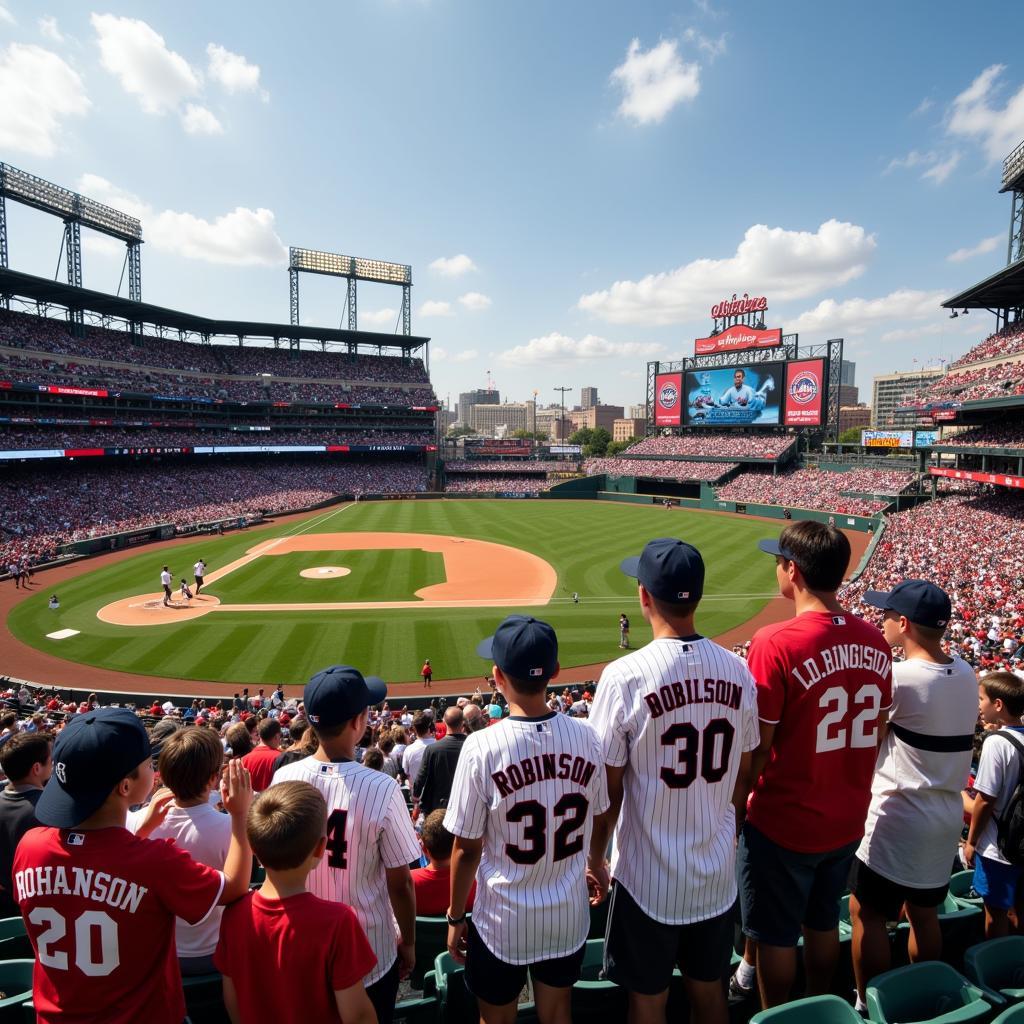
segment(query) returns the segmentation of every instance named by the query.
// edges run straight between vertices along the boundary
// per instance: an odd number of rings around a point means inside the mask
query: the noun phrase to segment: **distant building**
[[[537,433],[546,433],[551,441],[564,441],[573,431],[570,413],[566,412],[563,432],[562,411],[560,406],[550,406],[536,410]]]
[[[473,426],[473,408],[478,405],[497,405],[500,401],[500,396],[497,390],[478,389],[467,393],[460,393],[457,410],[458,414],[458,422],[465,426]]]
[[[598,389],[595,387],[582,387],[580,393],[580,406],[585,409],[598,405]]]
[[[535,419],[535,402],[520,403],[476,404],[472,411],[472,421],[468,424],[480,434],[488,437],[509,436],[518,430],[533,431]]]
[[[646,403],[631,405],[627,407],[626,415],[628,418],[646,420],[647,414],[647,408]]]
[[[875,376],[873,380],[871,427],[876,429],[911,428],[919,424],[927,425],[919,413],[913,412],[898,414],[896,410],[911,403],[924,388],[942,376],[944,371],[940,368],[907,371]]]
[[[841,360],[840,376],[840,385],[855,386],[855,378],[856,366],[855,362],[849,361],[845,359]]]
[[[613,421],[612,436],[613,441],[625,441],[635,437],[643,437],[646,432],[646,418],[620,418]]]
[[[851,384],[841,383],[839,387],[839,402],[840,406],[857,406],[859,403],[859,392],[857,387]]]
[[[578,428],[592,428],[602,427],[611,433],[616,419],[621,419],[624,415],[623,406],[597,405],[592,407],[572,413],[573,421],[578,424]]]
[[[838,427],[840,433],[851,428],[868,428],[871,423],[872,410],[867,405],[855,405],[851,406],[841,406],[839,410]]]

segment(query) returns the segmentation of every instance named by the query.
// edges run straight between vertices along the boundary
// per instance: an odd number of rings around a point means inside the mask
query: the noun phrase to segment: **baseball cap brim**
[[[387,697],[387,684],[381,677],[365,675],[364,678],[371,700],[369,706],[375,705],[384,701]]]
[[[795,560],[793,555],[789,550],[782,547],[778,539],[764,539],[758,542],[758,546],[761,551],[776,557],[781,557],[791,561]]]
[[[620,564],[620,569],[623,574],[633,578],[638,578],[641,556],[632,556],[623,560]]]
[[[42,825],[59,828],[74,828],[97,812],[106,800],[110,793],[82,797],[74,797],[61,787],[54,775],[45,785],[35,808],[35,817]]]
[[[494,634],[479,642],[476,648],[476,653],[479,657],[493,661],[493,650]]]
[[[873,590],[867,590],[861,599],[864,603],[880,609],[885,610],[890,607],[891,596],[891,592],[885,592]]]

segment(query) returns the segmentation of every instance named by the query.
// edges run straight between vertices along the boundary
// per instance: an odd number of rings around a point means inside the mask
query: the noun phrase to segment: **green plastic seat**
[[[465,970],[463,966],[456,963],[446,950],[436,957],[434,969],[427,977],[434,975],[430,985],[436,986],[437,995],[440,1008],[438,1019],[442,1024],[466,1024],[477,1021],[479,1017],[475,998],[465,986]],[[532,1024],[537,1021],[536,1005],[532,1002],[520,1004],[518,1008],[517,1019],[522,1024]]]
[[[983,903],[983,898],[973,891],[974,871],[961,871],[951,877],[949,883],[949,893],[959,904],[982,907]]]
[[[437,1024],[440,1003],[434,995],[428,997],[410,998],[397,1003],[394,1010],[393,1024]]]
[[[416,989],[423,989],[423,977],[432,968],[438,955],[447,950],[448,923],[445,917],[423,917],[417,916],[415,937],[416,941],[416,964],[409,979],[411,986]]]
[[[984,1022],[990,1020],[994,1009],[981,990],[947,964],[940,962],[928,962],[908,965],[882,974],[873,979],[866,991],[869,1019],[877,1024],[905,1024],[909,1022],[929,1022],[933,1024],[960,1024],[964,1022]]]
[[[24,921],[21,916],[0,919],[0,961],[26,959],[34,959],[35,953],[25,927]]]
[[[1024,1024],[1024,1004],[1019,1004],[1005,1010],[996,1017],[991,1024]]]
[[[23,918],[20,916],[8,917],[0,920],[0,940],[7,939],[27,934]]]
[[[964,953],[964,973],[970,980],[981,988],[996,1005],[1024,1002],[1024,936],[1015,935],[990,940],[972,946]]]
[[[5,1024],[19,1024],[24,1018],[23,1004],[32,997],[32,980],[34,960],[28,959],[20,959],[0,962],[0,993],[4,994],[4,998],[0,998],[0,1023]]]
[[[580,1021],[625,1020],[627,1013],[627,996],[625,991],[613,982],[598,978],[603,965],[604,944],[602,939],[591,939],[586,942],[580,980],[574,984],[572,992],[572,1019]]]
[[[796,1000],[755,1014],[750,1020],[750,1024],[863,1024],[863,1018],[847,1003],[836,995],[820,995]]]

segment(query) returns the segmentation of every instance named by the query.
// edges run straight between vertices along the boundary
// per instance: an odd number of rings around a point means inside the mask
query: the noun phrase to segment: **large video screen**
[[[781,412],[784,362],[768,362],[685,372],[686,412],[686,425],[695,426],[778,425]]]

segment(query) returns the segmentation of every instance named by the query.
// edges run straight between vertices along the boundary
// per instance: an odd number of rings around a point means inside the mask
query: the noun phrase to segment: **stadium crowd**
[[[812,469],[787,470],[776,475],[760,472],[749,472],[735,478],[716,490],[717,497],[723,500],[784,506],[788,508],[835,512],[839,514],[870,516],[886,508],[890,502],[847,496],[846,492],[895,495],[909,488],[914,483],[914,474],[902,471],[857,468],[843,473]]]
[[[445,468],[448,473],[490,473],[505,474],[514,473],[563,472],[576,469],[577,463],[572,460],[497,460],[452,459],[446,461]]]
[[[200,464],[137,463],[130,466],[98,465],[15,469],[0,475],[0,504],[6,510],[0,528],[0,566],[37,564],[55,558],[61,545],[88,538],[171,523],[180,533],[216,521],[286,512],[328,500],[338,494],[411,493],[427,489],[423,461],[398,458],[383,460],[317,463],[273,458],[257,463],[212,462]]]
[[[720,433],[716,431],[681,435],[653,436],[647,437],[626,449],[624,454],[631,456],[661,456],[695,458],[724,457],[739,459],[778,459],[794,445],[796,440],[795,436]]]
[[[521,474],[472,474],[447,476],[444,489],[448,493],[485,493],[494,492],[517,493],[537,493],[548,490],[550,485],[545,474],[531,475]]]
[[[672,480],[680,482],[693,481],[715,481],[738,468],[738,463],[714,463],[710,462],[620,458],[616,457],[593,457],[585,460],[583,466],[584,473],[589,476],[604,474],[619,477],[639,477]]]
[[[1024,425],[1016,424],[993,426],[989,425],[971,428],[955,435],[944,436],[937,445],[944,447],[994,447],[1017,448],[1024,447]]]
[[[1015,355],[1024,351],[1024,325],[1015,321],[988,337],[950,364],[951,369],[1006,355]]]
[[[991,366],[957,369],[936,380],[921,391],[912,402],[908,400],[907,406],[925,407],[946,402],[969,402],[995,398],[1003,398],[1024,394],[1024,361],[1016,360]]]

